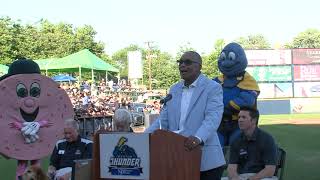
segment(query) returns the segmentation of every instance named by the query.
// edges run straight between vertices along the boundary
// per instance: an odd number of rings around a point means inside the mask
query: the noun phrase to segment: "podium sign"
[[[180,135],[169,131],[162,130],[158,130],[151,134],[137,133],[125,133],[113,132],[99,131],[95,134],[94,139],[92,175],[92,180],[133,180],[131,179],[140,180],[200,180],[200,171],[201,151],[200,146],[191,151],[187,151],[184,145],[186,137]]]
[[[111,134],[99,134],[100,144],[100,177],[108,179],[141,179],[145,180],[149,179],[150,166],[149,147],[149,134],[120,133],[115,133]]]

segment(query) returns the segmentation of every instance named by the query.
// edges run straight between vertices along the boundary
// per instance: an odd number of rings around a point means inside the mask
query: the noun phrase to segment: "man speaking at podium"
[[[220,85],[204,76],[201,72],[202,62],[201,56],[197,52],[191,51],[186,51],[177,62],[179,66],[179,70],[182,80],[171,87],[169,93],[172,98],[168,98],[166,104],[161,112],[159,118],[144,132],[151,133],[159,128],[175,132],[188,138],[184,144],[186,149],[190,151],[199,146],[202,146],[201,171],[201,180],[220,180],[223,172],[222,166],[225,164],[224,156],[218,139],[217,130],[220,124],[223,111],[223,93]]]

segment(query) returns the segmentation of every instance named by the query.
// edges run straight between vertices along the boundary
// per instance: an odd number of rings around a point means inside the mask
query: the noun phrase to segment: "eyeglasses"
[[[179,66],[183,64],[188,65],[186,66],[190,66],[193,62],[194,63],[200,64],[197,62],[193,61],[189,59],[185,59],[187,60],[177,60],[177,62]]]

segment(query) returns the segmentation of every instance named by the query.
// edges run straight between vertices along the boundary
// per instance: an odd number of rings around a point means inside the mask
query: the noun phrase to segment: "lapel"
[[[188,117],[196,102],[202,93],[205,88],[205,87],[202,82],[204,77],[202,76],[204,75],[200,74],[200,77],[194,90],[192,95],[190,103],[188,109],[186,116],[186,118],[185,122],[187,122],[188,118]]]

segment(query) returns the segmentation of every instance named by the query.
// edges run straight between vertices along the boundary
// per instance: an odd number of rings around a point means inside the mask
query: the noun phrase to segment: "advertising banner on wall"
[[[292,79],[291,70],[291,66],[257,66],[255,67],[247,67],[246,71],[250,73],[256,80],[257,81],[266,81],[270,82],[279,81],[291,81]]]
[[[293,49],[292,52],[292,56],[293,64],[309,64],[320,63],[320,49]]]
[[[298,65],[294,66],[294,80],[297,81],[301,81],[316,80],[320,80],[320,65]]]
[[[292,84],[290,83],[260,83],[258,84],[260,89],[260,94],[258,97],[259,99],[268,98],[278,98],[293,97]]]
[[[319,113],[320,111],[319,109],[320,105],[320,98],[294,98],[290,100],[291,112],[294,113]]]
[[[320,82],[295,82],[294,85],[294,97],[320,97]]]
[[[248,60],[248,65],[286,65],[291,64],[291,50],[245,50],[246,55]]]

